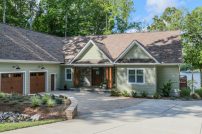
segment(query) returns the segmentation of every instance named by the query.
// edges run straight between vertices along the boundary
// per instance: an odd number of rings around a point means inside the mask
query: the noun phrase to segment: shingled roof
[[[89,40],[96,42],[98,46],[101,45],[101,47],[109,57],[111,59],[114,61],[121,53],[123,53],[126,48],[134,41],[136,41],[142,45],[158,62],[163,63],[182,63],[182,47],[180,41],[180,31],[168,31],[164,32],[153,32],[122,34],[105,35],[95,36],[75,37],[71,37],[67,38],[67,41],[65,47],[64,45],[65,57],[66,62],[70,62],[81,50],[86,44]]]
[[[90,40],[94,41],[99,48],[114,62],[120,54],[123,53],[130,44],[135,41],[145,48],[158,62],[163,63],[182,63],[182,47],[180,43],[180,31],[155,32],[140,33],[120,34],[107,35],[91,36],[84,36],[68,37],[64,43],[64,38],[49,35],[24,29],[3,24],[0,23],[0,59],[11,60],[22,60],[45,61],[64,62],[69,63],[82,49]]]
[[[62,42],[62,38],[60,37],[51,36],[49,35],[24,29],[3,24],[0,24],[0,59],[11,60],[24,60],[43,61],[64,62],[64,55],[62,52],[63,47],[64,43]]]

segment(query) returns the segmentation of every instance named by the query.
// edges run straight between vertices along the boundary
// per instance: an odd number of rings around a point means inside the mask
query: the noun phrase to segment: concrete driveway
[[[97,92],[93,92],[81,91],[82,92],[64,91],[60,92],[56,91],[51,93],[58,94],[62,94],[75,97],[78,100],[79,104],[78,110],[79,114],[79,117],[83,116],[87,114],[91,114],[93,113],[109,111],[117,109],[127,108],[128,107],[133,106],[142,102],[146,100],[142,99],[137,99],[122,97],[111,97],[109,93],[98,94]]]
[[[72,134],[132,134],[136,133],[139,134],[202,134],[201,130],[202,122],[202,101],[182,101],[162,100],[138,99],[118,98],[110,97],[107,95],[99,95],[95,93],[80,92],[67,92],[69,95],[77,97],[79,101],[79,105],[80,115],[78,119],[51,124],[36,127],[21,129],[13,131],[2,133],[5,134],[42,134],[46,133],[51,134],[65,134],[63,133]],[[105,102],[105,104],[102,103]]]

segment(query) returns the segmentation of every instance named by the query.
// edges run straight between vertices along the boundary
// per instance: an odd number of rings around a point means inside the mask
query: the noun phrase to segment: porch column
[[[112,67],[109,67],[108,70],[108,87],[110,90],[113,86],[113,74]]]
[[[107,84],[106,82],[107,85],[107,89],[108,87],[108,78],[109,74],[108,67],[106,67],[105,69],[106,79]]]
[[[80,83],[80,73],[78,68],[76,67],[74,67],[74,74],[73,81],[74,87],[78,87]]]

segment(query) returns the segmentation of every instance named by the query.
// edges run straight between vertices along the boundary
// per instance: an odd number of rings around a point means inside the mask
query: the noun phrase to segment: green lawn
[[[44,120],[32,122],[27,122],[13,123],[4,123],[0,124],[0,132],[8,131],[10,130],[14,130],[16,129],[29,127],[41,125],[53,123],[61,121],[63,121],[63,119],[51,119],[47,120]]]

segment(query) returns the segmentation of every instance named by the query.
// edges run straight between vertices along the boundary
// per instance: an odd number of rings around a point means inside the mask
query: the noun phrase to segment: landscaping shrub
[[[63,104],[63,99],[61,98],[55,98],[56,103],[59,104]]]
[[[202,99],[202,89],[199,89],[194,92],[197,93]]]
[[[37,95],[33,96],[31,98],[31,105],[34,107],[40,106],[42,104],[41,97]]]
[[[6,94],[2,92],[0,92],[0,98],[5,98],[6,96]]]
[[[160,91],[162,96],[167,97],[169,97],[170,93],[170,91],[172,88],[172,83],[170,79],[166,84],[164,84],[162,89]]]
[[[155,94],[154,92],[153,98],[156,99],[160,99],[161,97],[161,96],[157,91]]]
[[[48,107],[52,107],[56,105],[56,101],[54,99],[50,98],[47,100],[47,105]]]
[[[121,96],[122,94],[120,90],[116,89],[112,89],[111,92],[111,96]]]
[[[53,100],[54,98],[55,100],[56,96],[52,94],[50,95]]]
[[[182,91],[181,89],[180,96],[183,97],[189,97],[190,96],[191,90],[189,89],[183,89]]]
[[[137,97],[137,93],[134,91],[131,92],[132,97],[135,97],[133,98]]]
[[[47,101],[52,98],[51,97],[51,96],[47,94],[45,94],[42,98],[42,104],[47,104]]]
[[[194,93],[190,95],[192,96],[191,97],[194,99],[201,99],[200,95],[198,93]]]
[[[131,96],[129,92],[128,94],[128,91],[124,90],[122,93],[122,96],[126,97],[130,97]]]
[[[148,96],[147,92],[145,91],[144,90],[141,94],[141,98],[142,97],[144,98]]]

